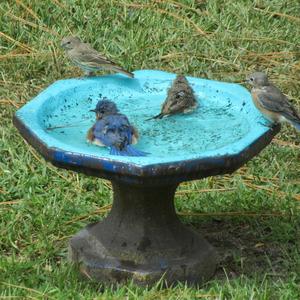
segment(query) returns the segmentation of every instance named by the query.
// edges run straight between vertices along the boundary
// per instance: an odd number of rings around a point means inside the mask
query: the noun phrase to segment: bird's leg
[[[95,76],[95,73],[92,71],[88,71],[86,74],[87,77],[91,77]]]
[[[269,124],[259,121],[258,123],[261,125],[270,129],[273,130],[273,126],[277,124],[278,123],[274,122],[268,123]]]
[[[85,70],[84,72],[84,76],[79,78],[83,80],[84,80],[90,77],[96,76],[94,75],[96,74],[92,71]]]
[[[95,75],[94,71],[86,70],[84,70],[84,73],[85,77],[90,77],[95,76]]]

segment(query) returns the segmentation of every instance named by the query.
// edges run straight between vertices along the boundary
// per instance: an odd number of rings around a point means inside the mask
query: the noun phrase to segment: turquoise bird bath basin
[[[14,123],[24,138],[46,159],[58,167],[72,170],[112,181],[114,197],[111,211],[107,218],[100,222],[88,225],[70,240],[69,249],[69,258],[79,264],[83,273],[101,282],[119,282],[131,280],[141,285],[153,284],[163,276],[165,281],[170,284],[179,281],[191,283],[202,283],[210,278],[214,273],[218,259],[214,248],[199,234],[185,227],[176,216],[174,205],[174,195],[177,187],[181,182],[235,171],[267,146],[281,127],[270,125],[256,109],[252,103],[250,93],[240,85],[189,77],[187,78],[194,91],[198,101],[198,107],[193,113],[174,116],[160,120],[144,121],[159,113],[161,104],[166,97],[167,91],[176,75],[171,73],[151,70],[135,71],[135,78],[131,79],[118,74],[109,76],[61,80],[54,83],[15,113]],[[139,129],[140,139],[136,147],[150,154],[145,157],[110,156],[108,149],[88,144],[85,137],[88,129],[94,122],[94,114],[88,110],[94,108],[98,100],[104,97],[115,101],[120,111],[128,116],[129,120]]]

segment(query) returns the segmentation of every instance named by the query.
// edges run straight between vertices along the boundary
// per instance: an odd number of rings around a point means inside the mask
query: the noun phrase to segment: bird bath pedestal
[[[199,103],[197,110],[190,114],[178,115],[160,120],[144,121],[148,118],[159,113],[161,104],[164,100],[175,74],[158,71],[136,71],[134,80],[121,75],[62,80],[53,84],[19,110],[14,117],[14,123],[24,138],[47,160],[52,162],[55,166],[111,180],[113,188],[113,205],[108,217],[102,221],[89,225],[78,233],[69,242],[69,258],[79,264],[82,272],[98,281],[105,282],[121,282],[131,279],[139,285],[153,284],[162,277],[169,284],[179,281],[191,283],[203,283],[213,275],[218,261],[215,249],[199,234],[184,226],[177,217],[174,206],[174,195],[177,187],[181,182],[235,171],[262,150],[279,130],[279,126],[267,127],[268,123],[253,106],[250,95],[246,89],[239,85],[188,77]],[[119,108],[139,130],[141,138],[136,147],[151,154],[145,157],[129,157],[111,156],[108,149],[86,144],[85,134],[94,121],[94,115],[89,110],[94,108],[100,97],[105,97],[116,102]]]

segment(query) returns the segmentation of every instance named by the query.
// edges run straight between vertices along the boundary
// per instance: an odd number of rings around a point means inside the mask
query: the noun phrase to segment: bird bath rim
[[[169,85],[176,75],[171,73],[152,70],[134,71],[135,79],[131,79],[119,74],[89,78],[60,80],[51,85],[31,101],[21,108],[14,117],[14,123],[25,139],[47,159],[57,166],[82,172],[95,176],[111,179],[118,179],[130,182],[139,182],[143,181],[171,183],[180,182],[233,171],[255,155],[270,142],[272,138],[279,130],[280,126],[274,125],[270,128],[259,123],[268,123],[256,109],[252,103],[250,93],[243,87],[237,84],[228,83],[186,76],[198,97],[200,111],[187,115],[174,116],[161,120],[149,121],[145,126],[140,120],[140,127],[148,126],[147,130],[157,126],[166,126],[166,132],[160,132],[161,137],[176,125],[180,128],[173,140],[167,140],[165,144],[176,142],[180,139],[180,131],[185,130],[185,124],[199,122],[200,126],[205,126],[207,120],[198,120],[203,116],[201,109],[206,108],[210,105],[218,105],[222,100],[219,113],[226,110],[227,102],[222,97],[222,92],[233,97],[235,93],[239,96],[228,100],[233,106],[228,108],[229,113],[234,112],[233,120],[240,114],[246,119],[245,124],[249,127],[243,136],[234,143],[219,148],[192,154],[185,154],[178,156],[155,157],[153,153],[146,157],[121,157],[106,155],[103,149],[86,147],[82,150],[64,143],[53,136],[52,132],[45,130],[45,125],[41,120],[50,114],[44,109],[49,107],[53,110],[56,103],[64,107],[73,105],[76,109],[75,103],[64,102],[56,95],[65,90],[73,89],[71,96],[77,95],[83,88],[86,98],[90,91],[87,87],[96,87],[105,96],[110,97],[118,103],[118,92],[125,89],[134,95],[148,94],[155,95],[159,93],[160,100],[156,100],[157,111]],[[142,133],[142,142],[136,145],[138,148],[142,146],[141,150],[148,152],[146,140]],[[111,84],[107,91],[102,89],[101,82]],[[90,107],[83,108],[87,111],[94,106],[90,102]],[[129,120],[136,126],[136,120],[131,120],[129,113]],[[201,94],[206,87],[207,96]],[[227,132],[231,133],[236,128],[232,128]],[[83,133],[80,139],[86,139]],[[95,151],[99,151],[100,155],[95,155]],[[116,91],[112,90],[110,86],[114,87]],[[198,141],[200,147],[201,137]],[[158,93],[158,86],[161,90]],[[221,131],[220,139],[223,135]],[[153,141],[158,137],[153,137]],[[50,123],[49,118],[46,122]],[[221,96],[217,95],[217,91]]]

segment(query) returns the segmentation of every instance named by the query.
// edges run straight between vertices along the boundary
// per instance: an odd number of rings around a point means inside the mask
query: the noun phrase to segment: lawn
[[[300,299],[300,134],[287,124],[266,149],[235,173],[182,184],[176,195],[176,208],[183,222],[202,233],[218,250],[221,261],[214,278],[200,287],[188,287],[183,284],[163,289],[160,284],[151,288],[139,288],[131,284],[125,286],[109,287],[81,278],[75,268],[67,262],[68,239],[86,225],[105,216],[109,209],[100,209],[111,203],[111,187],[109,182],[58,169],[47,163],[22,139],[12,124],[12,116],[16,110],[53,82],[60,79],[80,76],[81,72],[69,63],[59,46],[61,38],[72,33],[81,37],[129,70],[148,69],[159,69],[201,77],[240,83],[250,71],[257,70],[267,71],[272,79],[300,110],[300,2],[296,0],[271,0],[267,1],[233,0],[176,0],[131,1],[61,0],[9,0],[0,2],[0,123],[0,299],[263,299]]]

